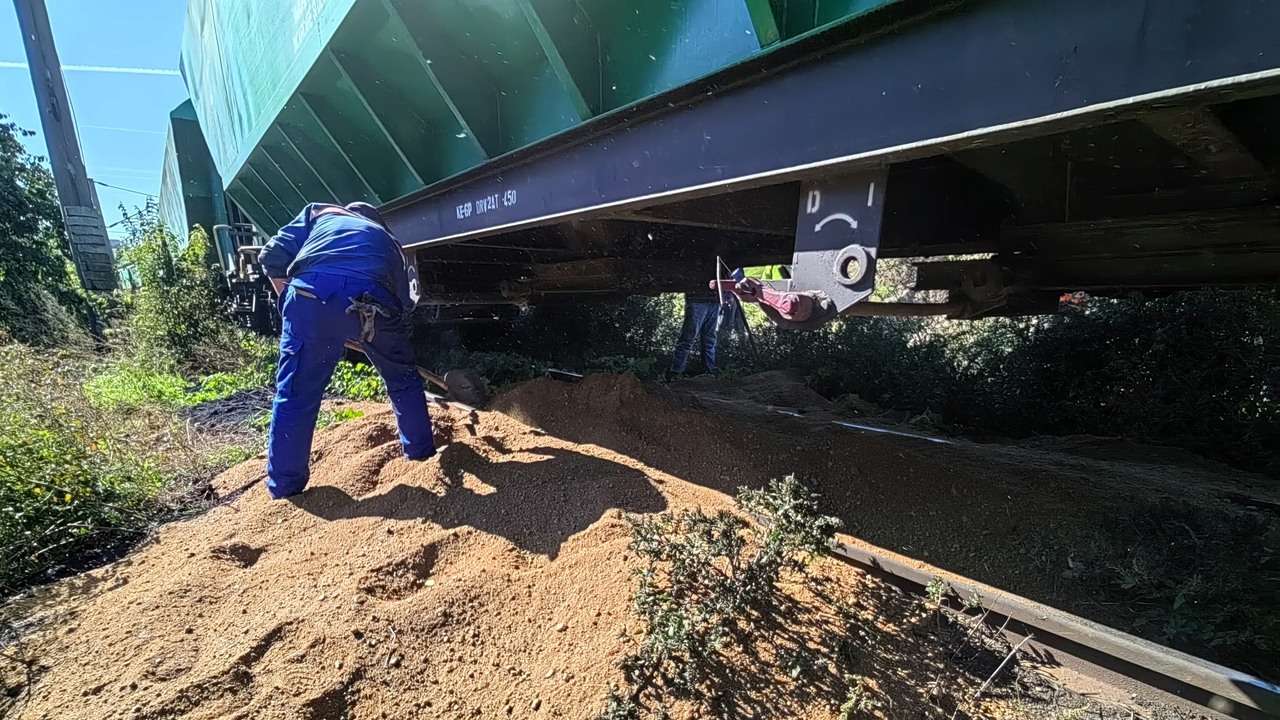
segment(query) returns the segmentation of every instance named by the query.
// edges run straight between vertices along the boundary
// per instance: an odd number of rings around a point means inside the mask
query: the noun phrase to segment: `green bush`
[[[75,277],[52,176],[40,160],[27,153],[18,138],[34,134],[8,122],[0,114],[0,332],[21,342],[47,347],[87,344],[86,321],[91,304]]]
[[[726,688],[712,687],[713,668],[726,644],[750,645],[754,636],[749,627],[751,617],[772,616],[779,597],[778,584],[786,572],[803,576],[812,559],[830,548],[839,520],[818,514],[817,499],[791,475],[760,490],[741,489],[737,501],[739,514],[722,510],[710,515],[699,509],[630,519],[632,534],[631,548],[644,563],[636,572],[639,582],[633,598],[634,611],[645,625],[644,639],[638,649],[620,662],[629,688],[624,692],[616,688],[609,693],[601,720],[637,720],[643,717],[666,718],[665,701],[667,693],[680,698],[717,698]]]
[[[488,352],[482,351],[464,352],[460,351],[451,354],[447,369],[467,367],[476,370],[485,380],[491,392],[538,377],[546,370],[545,364],[534,360],[524,355],[506,352]]]
[[[1280,367],[1274,349],[1280,345],[1280,297],[1273,291],[1239,290],[1172,294],[1166,297],[1091,301],[1085,311],[1040,318],[989,321],[950,341],[958,382],[942,411],[950,421],[1016,437],[1032,434],[1092,434],[1171,444],[1248,469],[1280,473],[1280,396]]]
[[[121,258],[134,267],[141,286],[133,294],[126,338],[141,359],[157,368],[187,375],[239,369],[246,359],[236,330],[228,318],[218,266],[210,258],[210,241],[201,228],[194,229],[184,248],[159,218],[154,205],[149,204],[135,216],[125,216],[129,237]]]
[[[91,375],[93,364],[74,355],[39,353],[24,345],[0,345],[0,588],[9,589],[42,568],[54,566],[88,550],[146,530],[165,510],[162,497],[176,471],[175,462],[190,460],[180,449],[165,446],[157,440],[172,423],[172,418],[150,412],[111,412],[92,405],[81,389]],[[150,438],[140,447],[139,438]],[[160,459],[168,450],[169,460]]]
[[[350,408],[339,408],[334,410],[322,410],[317,418],[316,429],[321,429],[361,417],[365,414],[361,411]]]
[[[111,410],[155,406],[172,410],[227,398],[240,392],[270,387],[274,380],[278,352],[274,344],[246,333],[241,333],[237,341],[244,365],[236,370],[213,373],[193,382],[174,372],[158,370],[154,366],[125,353],[96,372],[85,384],[85,392],[96,406]]]
[[[657,359],[650,357],[631,357],[623,355],[612,355],[592,359],[587,362],[587,371],[592,372],[612,373],[616,374],[631,373],[644,380],[653,380],[662,375],[667,365],[659,363]]]
[[[387,398],[385,383],[372,365],[344,361],[339,362],[327,388],[328,393],[355,400],[380,400]]]
[[[115,363],[85,381],[84,389],[91,403],[98,407],[109,410],[118,410],[156,405],[172,408],[182,407],[187,404],[189,382],[175,373],[159,372],[129,359]]]
[[[1045,572],[1061,572],[1065,580],[1090,589],[1106,602],[1120,602],[1138,611],[1135,625],[1143,636],[1200,656],[1209,654],[1266,677],[1269,669],[1280,667],[1280,618],[1275,611],[1275,601],[1280,595],[1280,520],[1266,514],[1229,505],[1211,506],[1174,499],[1160,498],[1119,507],[1077,537],[1064,539],[1047,533],[1033,545],[1034,557]],[[1064,557],[1069,558],[1065,572],[1060,568]]]
[[[724,364],[736,374],[778,368],[800,368],[812,388],[830,398],[853,394],[885,408],[933,416],[941,423],[1007,436],[1088,434],[1175,445],[1250,470],[1280,473],[1280,397],[1280,366],[1273,354],[1280,341],[1280,297],[1272,290],[1178,292],[1158,299],[1137,295],[1120,299],[1091,299],[1084,309],[1051,316],[960,321],[925,319],[843,319],[812,333],[793,333],[766,329],[756,333],[760,362],[738,348],[724,354]]]

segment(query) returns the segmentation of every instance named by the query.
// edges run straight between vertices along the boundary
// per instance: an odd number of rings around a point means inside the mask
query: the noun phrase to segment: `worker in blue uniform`
[[[412,308],[406,262],[401,246],[386,227],[376,208],[362,202],[345,206],[310,204],[263,247],[258,261],[279,295],[282,324],[280,355],[268,445],[267,489],[276,500],[303,492],[308,482],[311,442],[323,394],[348,340],[358,340],[385,382],[392,403],[405,456],[416,461],[429,458],[436,453],[423,381],[418,373],[410,343],[409,314]]]

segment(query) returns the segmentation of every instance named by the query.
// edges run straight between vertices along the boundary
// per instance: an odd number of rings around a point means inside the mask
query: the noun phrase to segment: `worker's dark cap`
[[[354,202],[345,206],[346,210],[370,220],[386,228],[386,224],[377,208],[365,202]]]

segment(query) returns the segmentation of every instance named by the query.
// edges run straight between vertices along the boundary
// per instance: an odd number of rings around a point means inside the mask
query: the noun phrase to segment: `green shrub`
[[[1032,434],[1086,434],[1124,437],[1175,445],[1252,470],[1280,472],[1280,400],[1276,394],[1280,373],[1273,350],[1280,345],[1280,297],[1273,291],[1236,290],[1174,294],[1156,299],[1135,296],[1121,300],[1091,300],[1084,311],[1048,317],[985,321],[949,342],[958,381],[948,401],[939,405],[948,421],[1017,437]]]
[[[811,387],[829,398],[852,394],[886,408],[917,414],[931,412],[938,422],[1006,436],[1089,434],[1176,445],[1247,469],[1280,473],[1280,405],[1275,392],[1280,379],[1273,349],[1280,344],[1280,297],[1272,291],[1233,290],[1178,293],[1159,298],[1091,299],[1084,310],[1049,316],[960,321],[906,318],[844,319],[809,334],[768,330],[756,334],[763,361],[727,354],[725,360],[736,369],[800,368]]]
[[[817,499],[791,475],[760,490],[741,489],[737,502],[740,513],[721,511],[709,515],[700,509],[631,519],[632,539],[630,547],[645,564],[636,571],[640,582],[633,598],[633,608],[646,627],[642,645],[621,662],[628,690],[612,689],[606,699],[606,710],[597,718],[611,720],[665,717],[664,700],[666,692],[682,698],[719,696],[724,689],[707,687],[720,650],[729,642],[750,644],[749,617],[772,615],[779,596],[777,586],[785,571],[803,574],[812,558],[830,548],[839,520],[817,514]],[[758,523],[749,522],[743,514],[756,516]]]
[[[1119,507],[1075,538],[1044,536],[1034,546],[1036,560],[1046,572],[1060,573],[1068,583],[1087,588],[1106,603],[1121,603],[1138,611],[1135,626],[1143,636],[1200,656],[1211,654],[1238,668],[1250,669],[1249,661],[1267,664],[1269,670],[1280,666],[1280,620],[1274,605],[1280,594],[1280,520],[1267,514],[1224,504],[1216,506],[1171,499],[1154,499]],[[1252,671],[1266,677],[1269,671],[1257,666]]]
[[[475,370],[484,378],[491,392],[538,377],[545,371],[545,364],[516,353],[476,351],[472,352],[457,352],[450,356],[449,369],[467,367]]]
[[[84,385],[90,401],[99,407],[112,410],[136,407],[157,406],[172,410],[230,397],[240,392],[270,387],[274,380],[278,352],[274,344],[242,332],[238,339],[239,353],[244,359],[243,366],[234,370],[212,373],[192,383],[177,373],[157,369],[133,356],[125,355],[99,370]]]
[[[354,363],[343,360],[339,363],[327,388],[328,393],[355,400],[381,400],[387,397],[385,384],[375,368],[363,363]]]
[[[662,375],[660,369],[665,369],[665,364],[660,365],[656,358],[648,357],[631,357],[620,355],[598,357],[587,362],[587,370],[591,372],[599,372],[620,374],[629,372],[644,380],[652,380]]]
[[[361,411],[350,408],[338,408],[334,410],[322,410],[317,418],[316,429],[321,429],[361,417],[365,414]]]
[[[92,405],[81,391],[93,365],[74,356],[39,354],[24,345],[0,345],[0,588],[9,588],[40,569],[56,565],[86,550],[144,530],[164,511],[160,498],[167,488],[173,467],[158,459],[167,449],[157,444],[138,447],[138,437],[155,438],[172,420],[149,412],[108,412]]]
[[[275,380],[279,351],[276,341],[238,330],[238,341],[241,365],[234,370],[214,373],[202,378],[191,394],[190,403],[196,404],[230,397],[240,392],[272,387]]]
[[[35,287],[19,281],[10,282],[0,281],[0,332],[16,341],[47,348],[87,348],[93,343],[85,328],[82,303],[66,304],[57,300],[54,294],[44,287]]]
[[[86,321],[91,304],[75,277],[52,176],[40,160],[27,153],[18,138],[35,134],[4,121],[6,116],[0,114],[0,333],[25,343],[47,347],[87,344]]]
[[[1090,299],[1083,309],[1052,316],[958,321],[911,318],[848,318],[811,333],[783,332],[763,324],[758,309],[745,308],[758,356],[737,330],[721,333],[723,374],[733,378],[775,368],[800,368],[812,388],[831,399],[852,394],[888,409],[926,416],[934,423],[1015,437],[1039,434],[1110,435],[1179,446],[1246,469],[1280,474],[1280,422],[1280,365],[1274,361],[1274,348],[1280,345],[1280,296],[1272,289],[1187,292],[1152,298],[1138,294],[1118,299]],[[634,372],[649,379],[669,358],[681,320],[680,295],[612,302],[528,308],[512,326],[464,335],[468,350],[520,355],[505,362],[511,368],[551,365],[582,371]],[[878,297],[901,297],[901,289],[878,288]]]
[[[188,404],[190,383],[177,374],[157,371],[139,364],[131,359],[115,362],[98,374],[87,379],[84,389],[91,403],[98,407],[111,411],[157,405],[169,408],[178,408]]]
[[[210,241],[201,228],[193,230],[184,248],[179,249],[179,241],[158,217],[154,205],[148,204],[136,217],[125,215],[130,237],[121,256],[135,268],[140,285],[131,298],[132,311],[128,323],[128,342],[144,361],[160,369],[171,370],[187,375],[238,369],[246,360],[236,329],[227,316],[218,266],[210,258]]]

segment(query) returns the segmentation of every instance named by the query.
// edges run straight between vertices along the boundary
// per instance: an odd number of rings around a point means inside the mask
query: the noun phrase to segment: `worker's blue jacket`
[[[307,280],[313,274],[331,275],[372,280],[387,291],[401,309],[411,307],[408,278],[403,253],[398,241],[379,224],[334,205],[308,204],[299,215],[266,244],[260,254],[259,261],[266,275],[271,278],[291,278],[293,284],[315,293],[324,290],[323,285],[314,288]]]
[[[380,225],[336,206],[314,204],[308,206],[264,247],[259,259],[268,277],[290,279],[280,301],[282,333],[268,448],[267,487],[272,497],[281,498],[303,492],[309,480],[309,458],[313,433],[324,392],[348,341],[358,340],[384,380],[395,413],[404,454],[411,459],[427,459],[436,453],[422,379],[415,366],[406,313],[411,307],[406,269],[399,243]],[[374,335],[364,336],[360,316],[349,311],[354,301],[369,296],[389,312],[373,316]]]

